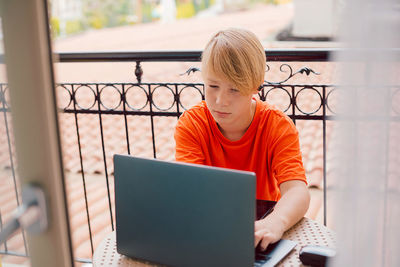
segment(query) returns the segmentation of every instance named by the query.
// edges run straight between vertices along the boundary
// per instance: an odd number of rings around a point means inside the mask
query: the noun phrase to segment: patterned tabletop
[[[317,222],[307,218],[303,218],[283,235],[283,239],[287,239],[295,241],[298,243],[296,247],[290,253],[278,266],[283,266],[287,267],[294,266],[303,266],[299,259],[299,252],[301,248],[306,245],[318,245],[332,248],[336,248],[336,235],[333,231]],[[96,249],[93,256],[93,264],[95,267],[102,266],[116,266],[137,267],[160,266],[149,262],[131,259],[116,252],[116,237],[115,232],[112,232],[104,239]]]

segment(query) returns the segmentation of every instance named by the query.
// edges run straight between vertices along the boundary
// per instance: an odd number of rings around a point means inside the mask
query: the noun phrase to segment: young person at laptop
[[[270,105],[257,99],[253,95],[257,93],[264,80],[266,65],[265,51],[257,37],[251,32],[241,29],[228,29],[219,32],[213,36],[203,51],[201,72],[205,83],[205,100],[183,113],[178,122],[175,130],[176,156],[176,161],[243,170],[255,172],[257,177],[256,199],[278,201],[272,213],[265,218],[255,222],[255,245],[265,250],[268,245],[280,240],[283,234],[287,230],[304,216],[309,206],[309,197],[299,144],[298,133],[291,119],[282,112]]]

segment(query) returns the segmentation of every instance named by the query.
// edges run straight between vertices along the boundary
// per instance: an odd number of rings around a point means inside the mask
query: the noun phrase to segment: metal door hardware
[[[0,232],[0,245],[5,242],[17,231],[20,227],[25,230],[29,233],[40,233],[44,231],[48,228],[48,218],[46,201],[44,192],[38,185],[32,184],[28,184],[23,187],[22,192],[22,200],[23,204],[18,207],[10,220],[8,221]]]

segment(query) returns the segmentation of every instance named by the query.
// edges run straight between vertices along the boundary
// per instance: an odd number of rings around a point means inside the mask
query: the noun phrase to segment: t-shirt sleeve
[[[307,185],[307,182],[303,165],[299,142],[298,132],[291,119],[283,115],[277,120],[275,127],[274,136],[272,144],[272,171],[278,183],[278,187],[283,182],[291,180],[299,180],[304,181]]]
[[[176,146],[175,153],[175,157],[176,161],[199,164],[205,164],[205,158],[200,142],[201,138],[199,128],[201,125],[195,121],[197,120],[185,112],[179,119],[175,129],[174,137]]]

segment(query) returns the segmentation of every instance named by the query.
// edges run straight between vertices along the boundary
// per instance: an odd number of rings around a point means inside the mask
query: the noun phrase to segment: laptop
[[[116,231],[117,252],[132,258],[169,266],[274,266],[293,249],[296,243],[288,240],[282,240],[269,247],[265,254],[255,253],[254,244],[254,221],[256,217],[255,200],[256,178],[255,173],[242,171],[184,163],[172,162],[121,155],[114,155]],[[267,207],[265,212],[270,212],[271,207]]]

